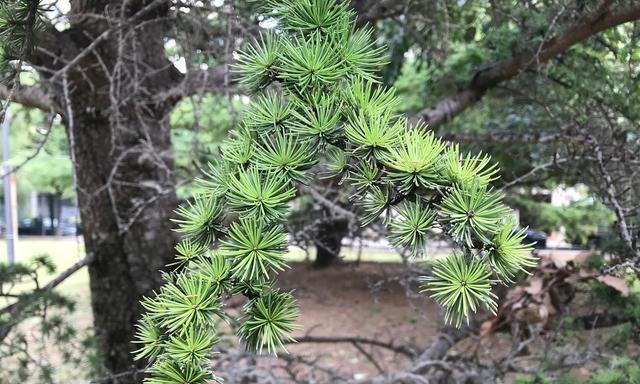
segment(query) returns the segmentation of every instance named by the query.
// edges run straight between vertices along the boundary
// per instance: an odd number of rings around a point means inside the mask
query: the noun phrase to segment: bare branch
[[[15,173],[24,166],[30,161],[39,155],[47,141],[50,135],[53,125],[55,115],[51,115],[47,129],[43,136],[41,141],[37,144],[36,148],[33,153],[26,158],[19,164],[13,167],[8,171],[4,173],[0,176],[0,179],[3,179],[9,175]]]
[[[640,261],[640,249],[636,249],[634,242],[634,238],[629,228],[624,211],[617,197],[613,180],[605,165],[603,153],[599,143],[595,137],[588,135],[588,141],[592,144],[592,148],[595,153],[600,173],[604,181],[606,198],[612,207],[618,221],[617,225],[619,229],[620,235],[625,244],[634,255],[634,262]]]
[[[16,102],[26,107],[39,109],[48,112],[57,112],[61,109],[57,105],[43,89],[35,86],[21,86],[14,91],[12,96],[10,95],[11,91],[4,85],[0,84],[0,98],[5,100],[10,97],[12,102]]]
[[[371,345],[387,349],[399,354],[412,358],[415,356],[415,352],[405,346],[388,343],[379,340],[360,337],[343,337],[335,336],[337,337],[305,336],[297,337],[295,342],[290,343],[348,343],[355,344],[353,343]]]
[[[519,184],[536,174],[543,171],[560,164],[567,162],[569,160],[566,158],[556,158],[555,156],[549,161],[535,166],[530,170],[522,175],[508,182],[504,183],[500,190],[504,190]]]

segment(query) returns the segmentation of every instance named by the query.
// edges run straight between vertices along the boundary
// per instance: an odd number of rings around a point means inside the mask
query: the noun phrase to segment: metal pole
[[[4,201],[5,213],[6,233],[7,251],[8,263],[11,264],[15,262],[16,252],[16,242],[17,238],[16,234],[14,210],[12,185],[15,181],[10,173],[11,171],[11,166],[9,162],[9,133],[10,115],[7,107],[2,125],[3,160],[3,174],[6,175],[3,179],[4,189]]]

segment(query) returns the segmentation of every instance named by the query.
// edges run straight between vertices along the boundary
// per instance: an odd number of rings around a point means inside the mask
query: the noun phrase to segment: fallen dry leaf
[[[615,289],[620,292],[622,296],[627,297],[629,294],[629,288],[624,280],[624,279],[615,276],[607,275],[605,276],[599,276],[597,279],[601,282]]]
[[[543,280],[538,277],[534,277],[529,279],[527,287],[523,289],[528,293],[533,296],[537,295],[542,290],[543,284]]]
[[[498,322],[500,318],[496,317],[491,319],[490,319],[483,322],[480,328],[480,335],[483,337],[488,335],[492,333],[495,326]]]

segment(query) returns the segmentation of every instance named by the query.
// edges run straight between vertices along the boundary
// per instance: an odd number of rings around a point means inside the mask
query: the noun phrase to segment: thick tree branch
[[[13,92],[12,101],[21,104],[26,107],[40,109],[47,112],[57,112],[61,109],[56,104],[44,90],[35,86],[21,86]],[[10,90],[6,86],[0,84],[0,99],[5,100],[10,96]]]
[[[417,113],[412,119],[414,123],[421,119],[434,128],[446,123],[480,100],[488,90],[510,79],[527,70],[534,68],[563,53],[570,47],[602,31],[622,24],[640,19],[640,3],[637,2],[625,7],[609,8],[609,2],[605,2],[593,12],[566,29],[560,34],[550,39],[540,46],[510,58],[498,62],[476,73],[470,83],[463,89],[446,97],[435,104]]]
[[[191,70],[185,75],[180,83],[164,92],[158,94],[155,98],[157,102],[163,102],[168,101],[175,102],[185,97],[191,96],[204,93],[237,92],[236,86],[237,74],[231,71],[228,64],[220,64],[220,65],[199,70]]]

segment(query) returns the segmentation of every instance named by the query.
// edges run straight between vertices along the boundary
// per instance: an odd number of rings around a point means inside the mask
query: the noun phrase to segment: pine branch
[[[247,296],[237,335],[251,351],[274,353],[291,341],[299,313],[293,294],[276,290],[273,277],[287,266],[284,257],[287,245],[285,230],[291,203],[297,196],[297,186],[313,179],[313,164],[330,158],[332,171],[342,174],[342,182],[351,182],[358,191],[351,199],[365,212],[361,225],[380,221],[389,228],[389,241],[416,256],[422,254],[431,228],[447,233],[459,245],[460,251],[438,262],[422,288],[446,308],[446,319],[459,325],[481,306],[495,312],[496,304],[492,288],[497,281],[508,282],[514,272],[530,267],[536,260],[527,255],[528,247],[521,244],[522,232],[514,231],[501,195],[492,191],[488,184],[497,178],[497,167],[487,155],[462,154],[457,146],[442,142],[422,124],[411,124],[396,112],[400,104],[393,90],[376,83],[376,69],[385,64],[385,52],[372,46],[372,31],[354,29],[354,13],[340,0],[270,0],[264,9],[279,20],[278,33],[269,33],[242,50],[235,69],[239,74],[239,84],[254,96],[240,125],[222,145],[221,160],[212,165],[193,202],[179,209],[178,232],[185,237],[177,257],[178,270],[163,276],[167,283],[156,295],[143,301],[147,313],[137,327],[138,357],[151,359],[150,382],[164,383],[169,378],[186,382],[202,382],[214,374],[204,367],[207,347],[218,340],[201,338],[202,332],[215,332],[217,320],[226,318],[222,310],[225,294]],[[309,187],[303,187],[320,203],[354,223],[358,218]],[[348,342],[396,349],[381,342],[352,338]],[[278,92],[265,89],[276,82]],[[326,342],[306,336],[307,341]]]
[[[87,254],[84,258],[74,264],[59,274],[51,280],[44,286],[35,290],[26,296],[22,296],[19,300],[1,309],[0,310],[0,316],[5,316],[10,319],[19,318],[21,313],[30,305],[40,297],[43,293],[47,293],[55,288],[76,272],[89,264],[93,260],[93,256],[91,254]],[[9,322],[0,329],[0,341],[2,341],[9,333],[15,324]]]

